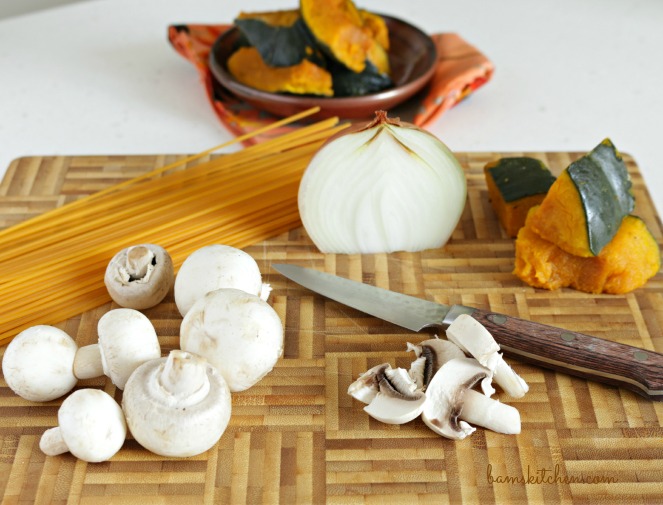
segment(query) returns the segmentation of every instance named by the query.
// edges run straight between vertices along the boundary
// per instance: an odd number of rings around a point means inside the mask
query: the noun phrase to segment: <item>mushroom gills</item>
[[[421,414],[426,401],[426,395],[420,391],[408,372],[402,368],[393,369],[390,364],[385,363],[372,368],[360,376],[348,389],[348,393],[356,399],[368,404],[364,409],[370,416],[379,421],[389,424],[403,424],[413,420]]]

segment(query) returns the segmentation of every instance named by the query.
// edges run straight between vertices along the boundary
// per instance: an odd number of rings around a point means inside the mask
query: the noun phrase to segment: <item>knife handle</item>
[[[584,378],[628,389],[655,401],[663,401],[663,355],[655,352],[535,322],[477,309],[472,312],[472,317],[484,325],[497,341],[505,355],[543,367]]]

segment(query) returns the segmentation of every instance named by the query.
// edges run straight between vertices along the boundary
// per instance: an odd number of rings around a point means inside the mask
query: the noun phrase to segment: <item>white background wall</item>
[[[81,0],[0,0],[0,19],[29,13],[35,11],[45,9],[76,2]]]

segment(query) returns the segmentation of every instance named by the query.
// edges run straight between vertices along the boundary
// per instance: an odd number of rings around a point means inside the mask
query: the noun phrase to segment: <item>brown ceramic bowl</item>
[[[322,107],[316,118],[336,116],[349,119],[372,118],[376,110],[388,110],[412,97],[426,85],[435,71],[436,53],[435,45],[430,37],[419,29],[399,19],[383,15],[389,29],[391,77],[395,85],[391,88],[376,93],[353,97],[322,97],[264,92],[245,85],[237,81],[227,70],[226,62],[239,36],[238,28],[232,28],[220,36],[212,46],[209,58],[209,67],[215,79],[235,96],[261,110],[280,116],[289,116],[316,106]]]

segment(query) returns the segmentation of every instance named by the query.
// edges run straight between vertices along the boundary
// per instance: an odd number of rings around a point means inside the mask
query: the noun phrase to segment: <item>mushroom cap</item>
[[[150,320],[142,313],[133,309],[121,308],[109,311],[102,316],[98,323],[98,337],[103,369],[105,373],[119,389],[123,389],[129,377],[134,370],[143,363],[149,360],[159,358],[161,354],[160,346],[156,332]]]
[[[184,352],[175,350],[169,356],[149,361],[138,367],[127,382],[123,395],[122,405],[130,431],[139,444],[149,450],[162,456],[185,457],[201,454],[211,448],[219,439],[227,427],[231,413],[231,396],[227,385],[218,371],[203,359]],[[187,397],[182,398],[177,393],[164,387],[161,377],[174,353],[179,354],[183,360],[192,361],[193,367],[203,367],[202,376],[207,379],[200,385],[201,395],[196,391]]]
[[[171,257],[163,247],[153,244],[142,244],[126,248],[118,252],[110,261],[105,271],[104,282],[109,293],[114,302],[123,307],[141,310],[155,306],[164,299],[174,284],[174,269]],[[128,262],[132,264],[132,255],[137,255],[149,259],[149,263],[146,267],[147,271],[136,274],[128,266]],[[151,253],[149,258],[145,255],[146,250]]]
[[[79,459],[90,462],[98,462],[110,459],[122,446],[126,438],[127,428],[123,412],[119,404],[109,395],[103,391],[95,389],[80,389],[73,393],[64,400],[58,412],[58,421],[62,437],[70,452]]]
[[[64,331],[52,326],[44,325],[39,325],[28,328],[17,335],[9,344],[5,351],[2,364],[3,374],[8,386],[18,395],[27,400],[39,402],[49,401],[60,397],[69,392],[75,386],[77,379],[73,373],[73,363],[78,347],[74,340]]]
[[[175,302],[182,316],[186,314],[195,302],[211,291],[222,288],[235,288],[259,296],[263,289],[261,273],[255,260],[247,253],[239,249],[225,245],[213,244],[199,249],[195,251],[185,259],[180,268],[175,279],[174,290]]]
[[[180,332],[180,345],[181,349],[203,356],[218,370],[227,382],[231,392],[243,391],[252,386],[273,369],[278,359],[282,356],[284,342],[282,322],[274,309],[266,302],[255,295],[236,289],[218,289],[207,294],[193,305],[182,321]]]
[[[461,419],[465,393],[475,385],[491,374],[490,370],[486,369],[476,360],[472,358],[454,358],[444,364],[433,377],[426,390],[427,401],[422,412],[422,420],[435,432],[445,437],[455,439],[463,439],[472,433],[476,429]]]

